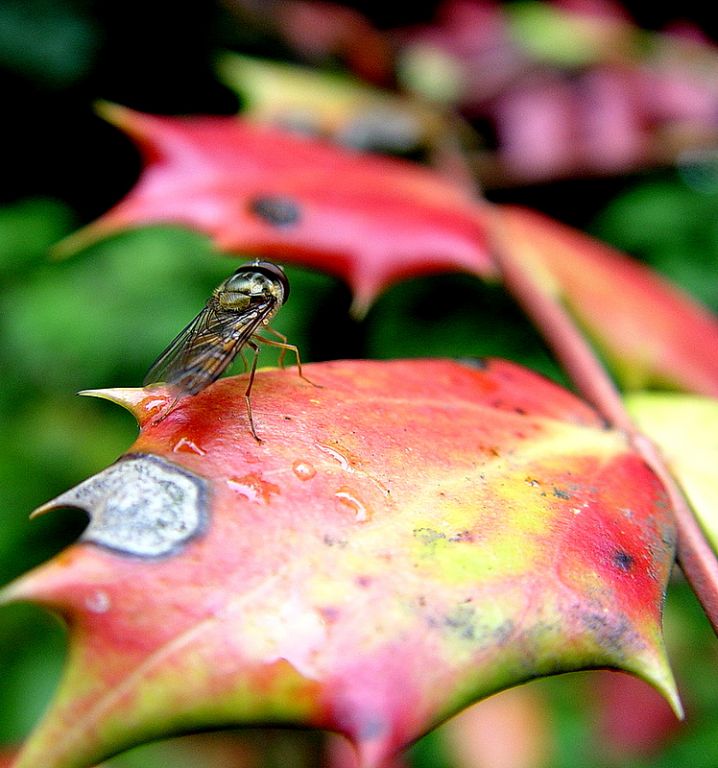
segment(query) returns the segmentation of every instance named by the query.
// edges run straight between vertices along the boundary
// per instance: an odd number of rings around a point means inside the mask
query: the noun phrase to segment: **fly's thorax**
[[[218,289],[215,295],[215,299],[217,304],[218,309],[224,310],[243,311],[247,310],[252,305],[252,296],[245,293],[234,291],[230,291]]]

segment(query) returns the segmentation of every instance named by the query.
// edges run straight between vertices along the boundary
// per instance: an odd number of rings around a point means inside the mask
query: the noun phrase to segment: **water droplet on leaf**
[[[311,463],[304,461],[295,461],[292,466],[292,469],[295,475],[301,480],[308,480],[312,478],[316,475],[316,469]]]
[[[355,492],[346,487],[342,487],[336,491],[335,495],[340,504],[351,509],[354,513],[355,519],[359,522],[365,522],[371,518],[371,512],[365,503],[358,498]]]
[[[254,473],[250,473],[241,477],[231,477],[227,479],[227,485],[234,491],[244,496],[247,500],[258,503],[270,504],[272,495],[279,494],[280,490],[279,486],[266,480]]]
[[[175,444],[172,450],[176,453],[183,452],[194,453],[201,456],[207,455],[205,450],[204,450],[193,441],[186,437],[181,437]]]
[[[344,470],[351,471],[352,469],[349,459],[343,454],[337,450],[321,443],[317,443],[316,447],[336,461]]]

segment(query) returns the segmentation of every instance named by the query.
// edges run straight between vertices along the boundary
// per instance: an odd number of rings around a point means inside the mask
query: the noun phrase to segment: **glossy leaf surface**
[[[357,308],[365,308],[384,286],[402,277],[452,269],[493,275],[493,268],[486,250],[485,231],[474,200],[464,191],[431,172],[411,164],[341,150],[323,142],[229,117],[175,118],[144,115],[121,107],[104,105],[103,115],[134,137],[144,154],[147,168],[131,193],[97,222],[76,235],[68,244],[81,244],[120,229],[144,223],[175,221],[210,233],[219,248],[235,252],[302,261],[346,279],[353,291]]]
[[[383,766],[391,754],[470,701],[536,676],[596,665],[632,671],[652,683],[680,710],[661,640],[660,609],[673,554],[674,530],[662,487],[641,459],[583,403],[551,382],[500,360],[474,366],[436,360],[383,362],[349,361],[308,365],[305,372],[320,388],[309,385],[292,370],[262,370],[253,387],[254,420],[263,443],[252,440],[243,401],[245,377],[225,379],[179,405],[158,424],[155,420],[170,398],[165,388],[97,391],[135,412],[142,429],[136,442],[119,462],[43,507],[80,506],[93,518],[81,541],[4,590],[3,601],[32,600],[59,611],[70,624],[71,650],[65,677],[49,714],[28,743],[16,767],[84,768],[131,744],[185,730],[248,723],[281,722],[341,731],[357,746],[361,766]]]

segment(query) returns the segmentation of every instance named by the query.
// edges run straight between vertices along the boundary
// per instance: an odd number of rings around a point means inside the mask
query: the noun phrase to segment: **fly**
[[[253,421],[250,396],[254,380],[259,352],[258,342],[282,349],[279,360],[281,366],[285,352],[290,350],[296,357],[299,376],[304,379],[298,347],[288,343],[284,335],[268,326],[289,295],[289,283],[282,267],[271,262],[256,260],[242,266],[216,288],[200,313],[183,329],[153,363],[144,380],[144,386],[161,381],[178,391],[178,396],[156,421],[164,419],[174,408],[180,396],[197,394],[214,382],[247,346],[253,351],[253,357],[245,397],[250,429],[254,438],[260,443]],[[258,333],[265,328],[276,335],[280,341],[265,338]]]

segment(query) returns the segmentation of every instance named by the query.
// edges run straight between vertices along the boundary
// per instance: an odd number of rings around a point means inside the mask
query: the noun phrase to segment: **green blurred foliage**
[[[592,230],[598,237],[643,260],[672,281],[679,285],[714,311],[718,311],[718,183],[714,159],[707,158],[704,164],[694,163],[676,171],[656,173],[634,185],[628,187],[611,201],[595,220]]]
[[[89,3],[73,2],[58,3],[53,0],[4,0],[0,5],[0,65],[40,83],[55,88],[65,87],[89,73],[100,43],[99,31],[89,12]]]
[[[390,288],[378,300],[366,319],[366,357],[385,359],[408,357],[442,356],[456,358],[495,356],[509,358],[567,385],[568,381],[544,345],[539,334],[523,315],[501,286],[481,284],[475,277],[464,275],[438,275],[432,277],[405,281]]]

